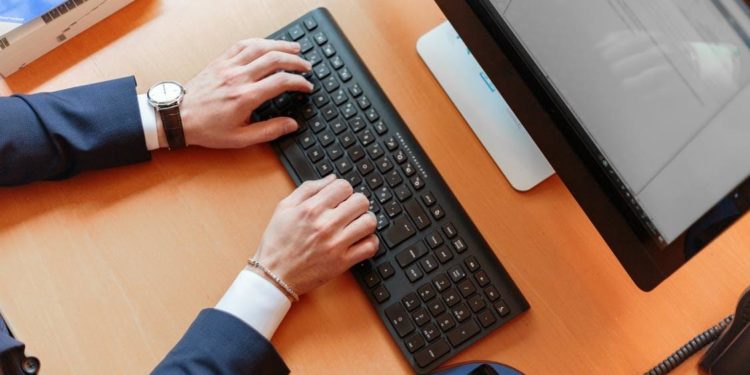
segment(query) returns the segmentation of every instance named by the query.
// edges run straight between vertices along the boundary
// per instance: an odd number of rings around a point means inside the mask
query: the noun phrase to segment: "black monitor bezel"
[[[644,291],[652,290],[705,246],[686,252],[686,231],[678,238],[666,246],[657,241],[638,217],[610,176],[591,150],[592,143],[577,120],[505,23],[493,10],[487,0],[436,0],[436,2],[529,133],[637,286]],[[747,202],[750,195],[750,177],[724,198],[737,200],[745,205],[743,212],[747,212]],[[737,219],[735,219],[714,234],[709,240],[715,238]]]

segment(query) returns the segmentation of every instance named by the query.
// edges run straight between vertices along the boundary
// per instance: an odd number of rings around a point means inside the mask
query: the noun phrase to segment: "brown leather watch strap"
[[[180,111],[178,106],[176,106],[171,108],[159,110],[169,147],[170,150],[173,150],[183,148],[187,146],[186,144],[183,127]]]

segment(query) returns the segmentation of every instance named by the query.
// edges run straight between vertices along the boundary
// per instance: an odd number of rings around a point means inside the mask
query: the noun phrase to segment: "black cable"
[[[730,315],[717,324],[698,335],[681,347],[671,355],[643,375],[663,375],[668,373],[674,369],[702,348],[716,340],[726,328],[733,321],[733,315]]]

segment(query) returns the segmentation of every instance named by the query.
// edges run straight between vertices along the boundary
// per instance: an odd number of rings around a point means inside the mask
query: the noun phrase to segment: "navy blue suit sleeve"
[[[266,374],[270,375],[283,374],[288,374],[289,370],[281,358],[268,340],[248,325],[237,318],[225,312],[214,309],[207,309],[202,311],[186,333],[179,342],[153,372],[152,375],[181,375],[204,374],[208,375],[233,374]]]
[[[137,98],[135,78],[130,77],[56,92],[30,95],[18,95],[0,98],[0,186],[18,185],[40,180],[61,179],[69,177],[81,171],[111,167],[149,160],[150,154],[146,146]]]

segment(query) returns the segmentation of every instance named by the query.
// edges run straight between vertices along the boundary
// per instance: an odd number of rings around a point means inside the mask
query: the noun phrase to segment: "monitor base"
[[[519,191],[528,191],[555,173],[553,169],[532,139],[448,21],[447,20],[421,37],[417,43],[417,50],[420,56],[436,78],[513,188]]]

